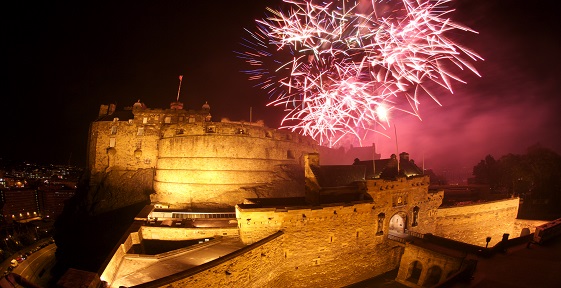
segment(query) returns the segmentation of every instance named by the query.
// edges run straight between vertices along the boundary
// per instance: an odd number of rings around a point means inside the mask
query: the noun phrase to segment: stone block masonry
[[[510,237],[518,237],[521,231],[515,231],[515,227],[514,223],[517,216],[519,204],[519,197],[510,199],[457,207],[439,208],[437,212],[435,235],[466,243],[486,247],[486,238],[491,237],[489,244],[490,248],[502,240],[503,234],[509,234]]]

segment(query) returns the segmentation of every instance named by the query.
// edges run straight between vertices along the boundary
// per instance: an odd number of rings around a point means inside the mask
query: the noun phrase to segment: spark
[[[360,142],[370,133],[380,133],[389,138],[377,126],[385,130],[390,126],[389,112],[393,110],[408,113],[419,117],[420,94],[426,94],[440,104],[429,83],[434,83],[453,94],[453,82],[465,83],[454,71],[466,69],[479,76],[471,61],[484,60],[477,53],[456,43],[445,35],[453,30],[478,33],[468,27],[452,21],[448,16],[452,11],[447,5],[451,0],[344,1],[322,2],[317,4],[310,0],[283,0],[291,8],[286,11],[267,8],[267,17],[256,20],[256,31],[246,30],[249,36],[241,41],[245,51],[235,53],[250,65],[251,69],[243,71],[251,81],[257,81],[257,87],[266,90],[272,100],[268,105],[285,106],[286,114],[279,127],[310,136],[323,145],[334,146],[346,137],[354,137]]]

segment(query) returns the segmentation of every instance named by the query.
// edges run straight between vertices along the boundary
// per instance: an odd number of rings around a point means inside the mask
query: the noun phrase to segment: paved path
[[[201,265],[240,249],[246,246],[236,237],[226,237],[214,240],[216,243],[175,255],[160,259],[156,259],[152,257],[126,258],[122,261],[114,281],[110,287],[117,287],[121,286],[129,287],[152,281],[158,279]],[[134,266],[139,267],[133,269],[129,268]]]

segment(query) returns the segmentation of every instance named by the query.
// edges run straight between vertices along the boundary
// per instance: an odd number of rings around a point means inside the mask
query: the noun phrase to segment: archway
[[[428,269],[427,275],[423,284],[423,287],[431,287],[439,283],[441,277],[442,271],[442,269],[438,266],[433,266]]]
[[[405,233],[406,223],[406,215],[403,213],[397,213],[391,217],[389,225],[389,232],[395,234],[403,234]]]
[[[409,266],[408,272],[407,276],[406,281],[411,282],[417,284],[420,278],[420,277],[422,270],[422,264],[418,261],[413,261]]]

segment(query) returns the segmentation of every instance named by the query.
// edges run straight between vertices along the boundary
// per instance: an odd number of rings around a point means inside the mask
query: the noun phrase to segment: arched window
[[[431,287],[439,283],[442,272],[441,268],[437,266],[433,266],[431,267],[430,267],[427,273],[427,275],[423,284],[423,287]]]

